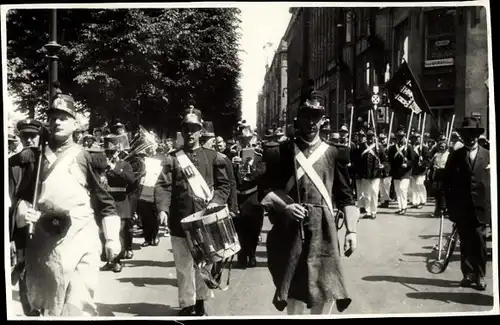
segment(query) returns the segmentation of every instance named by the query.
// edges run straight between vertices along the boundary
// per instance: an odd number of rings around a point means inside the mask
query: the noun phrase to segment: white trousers
[[[375,179],[362,179],[362,184],[363,192],[365,196],[365,209],[368,214],[376,214],[378,205],[378,199],[380,187],[380,177]]]
[[[426,175],[424,174],[420,175],[416,175],[411,177],[411,182],[410,186],[411,190],[411,201],[413,205],[426,204],[427,202],[427,193],[425,185],[424,186]]]
[[[171,236],[171,241],[177,277],[178,287],[178,296],[180,308],[183,308],[195,305],[196,300],[205,300],[213,297],[212,291],[208,288],[201,275],[199,270],[195,269],[194,261],[190,252],[186,238]]]
[[[410,183],[410,179],[408,178],[398,180],[394,180],[395,191],[399,210],[406,209],[407,209],[408,199],[408,191]]]
[[[301,315],[305,314],[307,307],[305,303],[294,299],[287,299],[287,315]],[[311,315],[330,315],[334,305],[335,305],[335,302],[326,303],[316,306],[311,307]]]
[[[381,196],[380,198],[382,202],[390,201],[391,200],[390,195],[390,191],[392,179],[392,177],[385,177],[384,179],[383,177],[380,183],[380,192]]]
[[[356,179],[355,181],[356,187],[357,203],[359,208],[365,208],[365,204],[366,202],[365,198],[365,194],[363,191],[362,180],[360,179]]]

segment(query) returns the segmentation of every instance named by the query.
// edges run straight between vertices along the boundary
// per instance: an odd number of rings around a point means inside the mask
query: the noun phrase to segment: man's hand
[[[168,215],[167,214],[165,211],[160,211],[158,215],[158,219],[160,220],[160,225],[162,225],[166,226],[167,224]]]
[[[356,250],[357,246],[357,240],[356,233],[352,232],[351,233],[347,232],[345,237],[344,246],[344,254],[348,257]]]
[[[18,204],[16,216],[16,222],[18,227],[21,228],[31,224],[35,223],[39,220],[41,216],[40,212],[32,208],[32,204],[28,202],[23,200]]]
[[[112,240],[107,240],[105,244],[105,253],[108,261],[110,262],[112,261],[121,253],[122,249],[120,241]]]
[[[293,219],[302,219],[306,217],[307,211],[307,209],[302,206],[301,205],[296,203],[292,203],[285,206],[285,212],[287,216]]]
[[[209,203],[206,209],[207,209],[209,210],[219,206],[219,204],[212,202],[210,203]]]

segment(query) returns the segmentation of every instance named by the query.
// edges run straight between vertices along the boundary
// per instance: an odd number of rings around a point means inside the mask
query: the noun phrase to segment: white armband
[[[106,240],[120,241],[120,237],[121,219],[120,217],[116,215],[111,215],[113,216],[108,216],[104,217],[102,223],[103,233]]]

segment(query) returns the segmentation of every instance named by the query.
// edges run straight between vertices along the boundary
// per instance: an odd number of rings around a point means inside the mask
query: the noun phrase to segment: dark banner
[[[407,62],[403,62],[392,78],[388,81],[387,86],[388,93],[392,108],[394,111],[403,110],[410,110],[414,112],[414,114],[419,114],[422,112],[432,115],[431,111],[422,91],[408,65]]]

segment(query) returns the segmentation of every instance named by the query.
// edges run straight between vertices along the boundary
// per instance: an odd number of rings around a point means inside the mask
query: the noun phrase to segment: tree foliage
[[[218,134],[229,136],[231,131],[227,126],[234,125],[241,116],[241,91],[238,85],[240,74],[240,61],[238,57],[239,21],[239,10],[234,8],[191,8],[187,9],[110,9],[102,10],[72,9],[58,10],[58,42],[63,46],[59,55],[59,78],[64,92],[69,92],[85,107],[91,111],[90,126],[94,127],[116,118],[133,126],[140,124],[161,132],[167,130],[171,133],[178,129],[180,116],[183,110],[192,104],[202,111],[205,119],[213,121]],[[49,26],[50,10],[21,9],[9,11],[7,18],[8,58],[8,78],[9,90],[20,97],[19,106],[33,110],[40,107],[47,107],[48,82],[48,67],[44,46],[49,40]]]

